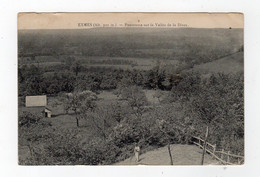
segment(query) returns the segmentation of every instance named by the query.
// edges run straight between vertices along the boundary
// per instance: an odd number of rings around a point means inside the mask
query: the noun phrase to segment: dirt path
[[[194,145],[180,145],[176,144],[178,145],[171,145],[171,151],[173,159],[173,164],[176,165],[200,165],[201,161],[202,153],[202,149]],[[166,145],[165,147],[159,148],[155,150],[151,151],[145,153],[140,155],[140,160],[137,164],[135,161],[135,158],[133,157],[127,159],[121,162],[114,164],[115,165],[170,165],[170,160],[168,150]],[[218,161],[214,160],[212,157],[207,154],[205,155],[204,164],[207,165],[215,165],[219,164]]]

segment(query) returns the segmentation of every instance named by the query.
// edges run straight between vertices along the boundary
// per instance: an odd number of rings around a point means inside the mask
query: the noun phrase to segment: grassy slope
[[[195,65],[193,69],[192,69],[188,71],[193,71],[198,72],[202,74],[215,73],[223,73],[227,74],[232,73],[243,72],[244,70],[243,62],[244,56],[244,52],[240,52],[233,54],[214,61],[198,65]]]
[[[184,145],[174,144],[172,145],[171,146],[171,151],[173,159],[173,164],[176,165],[200,165],[202,153],[202,150],[197,147],[198,146],[192,145]],[[155,150],[151,151],[145,153],[140,155],[140,160],[137,164],[135,161],[135,157],[132,157],[125,160],[121,162],[119,162],[113,165],[170,165],[170,160],[168,150],[166,145],[165,147],[159,148]],[[212,159],[212,157],[207,154],[206,153],[204,161],[204,164],[209,165],[217,165],[218,163],[217,161]]]

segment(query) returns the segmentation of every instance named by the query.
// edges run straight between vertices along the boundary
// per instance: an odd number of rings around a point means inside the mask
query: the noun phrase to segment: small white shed
[[[47,108],[45,108],[44,111],[45,117],[51,118],[51,110]]]
[[[36,96],[26,96],[25,103],[26,107],[43,107],[41,106],[45,107],[47,104],[47,96],[45,95],[40,95]]]

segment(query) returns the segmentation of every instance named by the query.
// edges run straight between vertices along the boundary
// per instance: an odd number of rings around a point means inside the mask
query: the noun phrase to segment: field
[[[191,60],[202,60],[196,62],[206,62],[203,60],[213,60],[220,57],[234,52],[241,48],[243,44],[243,37],[241,29],[234,29],[230,30],[226,29],[164,29],[163,31],[158,29],[107,29],[76,30],[33,30],[19,31],[19,37],[18,41],[19,45],[19,63],[34,62],[52,62],[63,61],[68,56],[74,56],[78,59],[82,59],[85,61],[94,61],[101,56],[107,60],[110,57],[119,57],[119,60],[126,60],[137,62],[138,65],[149,65],[152,63],[148,60],[144,61],[139,58],[145,58],[159,60],[176,60],[183,61],[186,59]]]
[[[206,74],[211,73],[225,73],[225,74],[242,72],[244,71],[243,64],[244,53],[243,52],[240,52],[233,54],[219,59],[214,61],[199,65],[195,65],[193,69],[191,70],[198,72]]]

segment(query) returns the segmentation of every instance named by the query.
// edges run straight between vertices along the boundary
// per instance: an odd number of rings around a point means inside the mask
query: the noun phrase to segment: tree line
[[[153,89],[170,90],[172,86],[176,84],[180,81],[181,77],[179,73],[181,70],[173,70],[169,73],[158,65],[152,69],[147,71],[139,70],[129,70],[109,68],[95,67],[90,68],[82,66],[80,62],[72,62],[65,66],[51,66],[57,68],[52,72],[46,72],[49,68],[41,67],[33,64],[29,65],[22,65],[18,67],[18,80],[19,96],[34,95],[46,94],[49,95],[57,95],[61,92],[69,93],[74,91],[83,90],[90,90],[95,92],[103,90],[110,90],[118,88],[125,84],[130,85],[134,85],[149,89]]]

